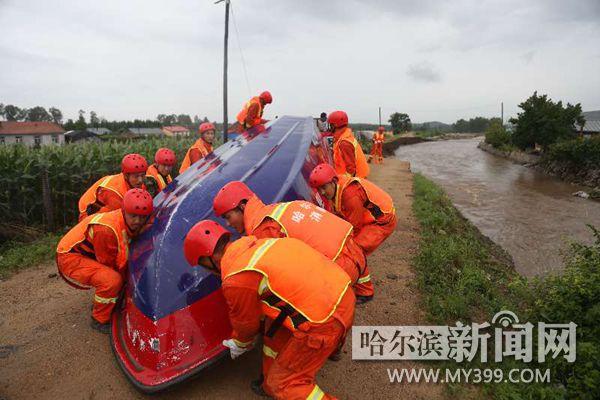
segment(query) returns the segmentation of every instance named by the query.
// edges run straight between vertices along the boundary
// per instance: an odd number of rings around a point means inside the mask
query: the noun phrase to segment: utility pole
[[[379,107],[379,126],[382,126],[381,115],[381,107]]]
[[[503,127],[504,125],[504,115],[503,106],[503,102],[501,102],[501,121]]]
[[[229,18],[229,14],[230,0],[218,0],[213,4],[217,4],[225,1],[225,22],[224,45],[224,55],[223,78],[223,138],[224,142],[228,142],[228,88],[227,84],[228,58],[228,36]]]

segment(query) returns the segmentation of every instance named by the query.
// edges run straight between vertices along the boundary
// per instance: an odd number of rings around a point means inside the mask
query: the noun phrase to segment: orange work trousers
[[[357,244],[353,238],[349,237],[347,240],[345,245],[335,262],[348,274],[353,284],[353,289],[356,295],[363,296],[374,296],[374,288],[368,267],[366,258],[361,247]]]
[[[92,259],[76,253],[59,253],[57,256],[57,263],[58,269],[61,275],[67,282],[76,287],[82,289],[88,289],[95,288],[95,294],[93,303],[92,318],[101,323],[106,323],[110,321],[111,314],[115,306],[119,295],[123,286],[124,280],[123,276],[116,270]]]
[[[354,236],[354,240],[361,248],[366,256],[372,254],[393,232],[396,226],[397,222],[395,214],[392,214],[386,223],[377,223],[377,222],[363,226],[361,230]]]
[[[372,160],[375,164],[383,163],[382,144],[380,143],[374,143],[372,146],[370,156],[371,154]]]
[[[300,325],[299,329],[293,332],[281,350],[272,362],[268,371],[263,385],[267,393],[277,399],[293,400],[318,399],[336,399],[332,395],[325,393],[315,382],[316,375],[331,354],[337,350],[343,343],[347,331],[351,326],[353,321],[355,297],[352,291],[346,291],[345,295],[338,306],[336,314],[340,313],[340,319],[333,317],[323,324],[315,324],[307,323]]]

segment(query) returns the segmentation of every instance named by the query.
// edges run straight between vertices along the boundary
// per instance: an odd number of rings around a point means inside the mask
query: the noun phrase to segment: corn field
[[[70,144],[62,146],[44,146],[38,149],[17,145],[0,146],[0,224],[11,224],[32,226],[47,229],[51,228],[60,229],[75,224],[78,216],[78,200],[85,190],[98,179],[103,176],[120,172],[120,163],[123,156],[128,153],[140,153],[152,164],[155,151],[161,147],[167,147],[175,151],[179,164],[188,148],[198,137],[185,137],[153,138],[123,142],[109,142]],[[178,164],[173,169],[173,175],[178,172]],[[44,189],[47,195],[44,203]],[[46,217],[51,216],[52,222]]]

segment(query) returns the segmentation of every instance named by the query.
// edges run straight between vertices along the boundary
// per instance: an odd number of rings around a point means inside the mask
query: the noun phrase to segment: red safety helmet
[[[121,169],[122,173],[135,173],[146,172],[148,165],[146,159],[142,156],[138,154],[132,153],[124,156],[121,163]]]
[[[123,198],[122,208],[126,213],[147,216],[151,214],[153,210],[153,200],[151,195],[146,190],[134,188],[127,191]]]
[[[266,104],[271,104],[273,99],[271,93],[268,91],[263,91],[259,96],[260,99]]]
[[[323,163],[316,166],[312,171],[309,178],[309,182],[310,186],[314,188],[318,188],[328,183],[332,182],[337,175],[334,169],[331,165],[326,163]]]
[[[230,233],[222,226],[218,223],[211,220],[202,220],[194,225],[187,234],[184,240],[184,254],[186,259],[191,266],[196,266],[200,257],[208,257],[213,255],[216,245],[223,235],[230,235]]]
[[[385,132],[385,128],[382,126],[381,126],[378,128],[378,132]]]
[[[213,201],[213,208],[216,215],[220,217],[227,212],[239,206],[240,202],[243,200],[248,200],[256,194],[244,183],[240,181],[232,181],[222,187],[216,195]]]
[[[337,129],[348,125],[348,116],[346,112],[342,111],[335,111],[331,113],[330,113],[328,117],[328,123],[333,127]]]
[[[171,166],[175,164],[176,160],[176,157],[175,152],[170,149],[166,148],[159,148],[155,154],[155,156],[154,160],[156,164],[163,165]]]
[[[201,135],[206,132],[210,130],[215,130],[215,125],[209,122],[203,122],[199,127],[199,134]]]

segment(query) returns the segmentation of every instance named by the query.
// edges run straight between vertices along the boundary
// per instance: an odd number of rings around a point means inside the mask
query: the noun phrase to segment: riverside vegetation
[[[511,368],[549,368],[551,372],[551,383],[501,383],[484,385],[483,391],[495,399],[595,399],[600,391],[600,233],[590,225],[596,239],[592,245],[573,243],[565,257],[565,269],[562,274],[549,276],[529,281],[515,272],[510,259],[504,251],[484,236],[457,211],[441,188],[417,173],[414,182],[415,199],[412,207],[421,226],[420,251],[414,261],[418,279],[418,285],[424,297],[424,307],[431,321],[438,324],[447,324],[489,321],[496,312],[507,310],[515,312],[522,321],[556,323],[576,322],[577,326],[577,362],[569,363],[561,356],[543,364],[508,361],[501,363],[477,363],[444,365],[449,368],[503,368],[506,374]],[[455,385],[449,385],[451,390],[460,391]],[[533,339],[538,336],[534,328]]]

